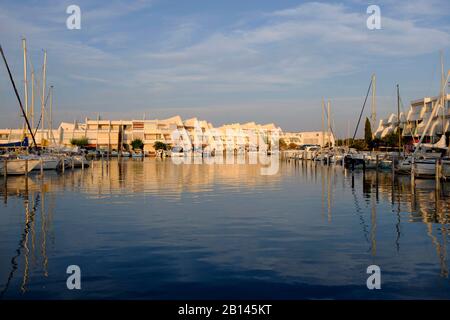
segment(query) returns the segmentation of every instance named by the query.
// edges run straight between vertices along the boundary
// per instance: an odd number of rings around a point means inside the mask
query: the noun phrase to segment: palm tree
[[[154,144],[154,149],[157,150],[166,150],[168,149],[168,145],[160,141],[156,141]]]
[[[141,149],[142,151],[144,144],[142,140],[137,138],[138,139],[134,139],[131,143],[132,149],[134,150]]]

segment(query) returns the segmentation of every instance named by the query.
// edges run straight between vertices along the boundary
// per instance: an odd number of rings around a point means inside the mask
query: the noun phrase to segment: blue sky
[[[321,97],[330,100],[337,134],[346,134],[348,121],[353,131],[372,72],[377,74],[377,99],[379,118],[396,109],[395,84],[399,83],[406,109],[410,100],[438,93],[440,74],[439,50],[443,50],[447,69],[450,61],[450,2],[446,0],[379,1],[372,3],[361,1],[342,1],[310,2],[279,0],[219,1],[215,0],[45,1],[24,1],[0,1],[0,41],[10,62],[20,89],[23,90],[21,38],[26,37],[30,56],[37,72],[41,69],[43,47],[48,51],[48,83],[55,86],[55,122],[81,120],[85,117],[95,117],[98,111],[103,118],[145,118],[162,118],[178,114],[184,117],[198,116],[218,125],[228,122],[274,122],[286,130],[312,130],[321,128]],[[3,64],[0,69],[0,128],[19,125],[18,110]],[[65,22],[68,16],[65,12],[70,3],[81,7],[81,30],[67,30]],[[378,4],[381,9],[381,30],[368,30],[366,26],[368,4]]]

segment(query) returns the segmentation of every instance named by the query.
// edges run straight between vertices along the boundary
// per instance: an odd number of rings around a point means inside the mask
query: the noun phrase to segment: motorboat
[[[184,157],[184,151],[182,147],[173,147],[172,150],[171,150],[169,155],[172,157]]]
[[[315,146],[308,146],[305,148],[305,152],[306,156],[305,158],[308,160],[313,160],[316,153],[321,149],[319,148],[321,147],[313,145]]]
[[[131,156],[133,157],[131,158],[140,158],[138,159],[144,158],[144,153],[142,152],[133,152]],[[164,155],[164,152],[163,153]]]

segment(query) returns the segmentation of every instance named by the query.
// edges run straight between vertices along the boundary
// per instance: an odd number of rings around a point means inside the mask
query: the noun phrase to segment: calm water
[[[278,173],[270,176],[261,175],[259,166],[250,164],[194,165],[175,165],[169,160],[146,159],[144,163],[130,159],[121,164],[114,160],[108,168],[97,161],[92,168],[61,174],[47,173],[43,181],[37,175],[0,180],[0,296],[4,299],[182,299],[212,298],[295,299],[356,299],[450,298],[450,281],[448,277],[450,184],[444,185],[440,193],[435,192],[434,181],[418,180],[416,191],[412,195],[409,177],[399,177],[393,186],[389,173],[368,173],[364,179],[361,172],[349,173],[339,166],[329,167],[309,163],[299,164],[281,162]],[[81,266],[83,289],[70,291],[66,287],[66,267],[73,264]],[[382,290],[369,291],[366,286],[366,267],[373,264],[380,266],[382,274]]]

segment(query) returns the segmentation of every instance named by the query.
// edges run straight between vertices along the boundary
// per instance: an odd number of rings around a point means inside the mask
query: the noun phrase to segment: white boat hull
[[[173,157],[183,157],[186,155],[182,152],[171,152],[170,156]]]
[[[56,170],[59,163],[59,160],[55,159],[44,159],[42,164],[43,168],[43,170]],[[40,163],[40,159],[39,161],[38,159],[39,163],[33,170],[40,170],[41,166]]]
[[[421,160],[415,162],[415,175],[418,177],[422,177],[424,178],[429,177],[434,177],[436,172],[436,161],[434,160]]]
[[[40,161],[41,160],[33,160],[13,159],[7,161],[7,174],[10,175],[23,175],[31,171],[37,166],[39,165]],[[5,161],[1,161],[0,164],[0,174],[4,176],[5,168]],[[28,160],[28,164],[26,163]]]
[[[145,156],[142,154],[132,154],[132,158],[142,158]]]
[[[410,174],[411,172],[411,161],[410,159],[406,159],[399,162],[397,168],[397,172],[400,174]]]

